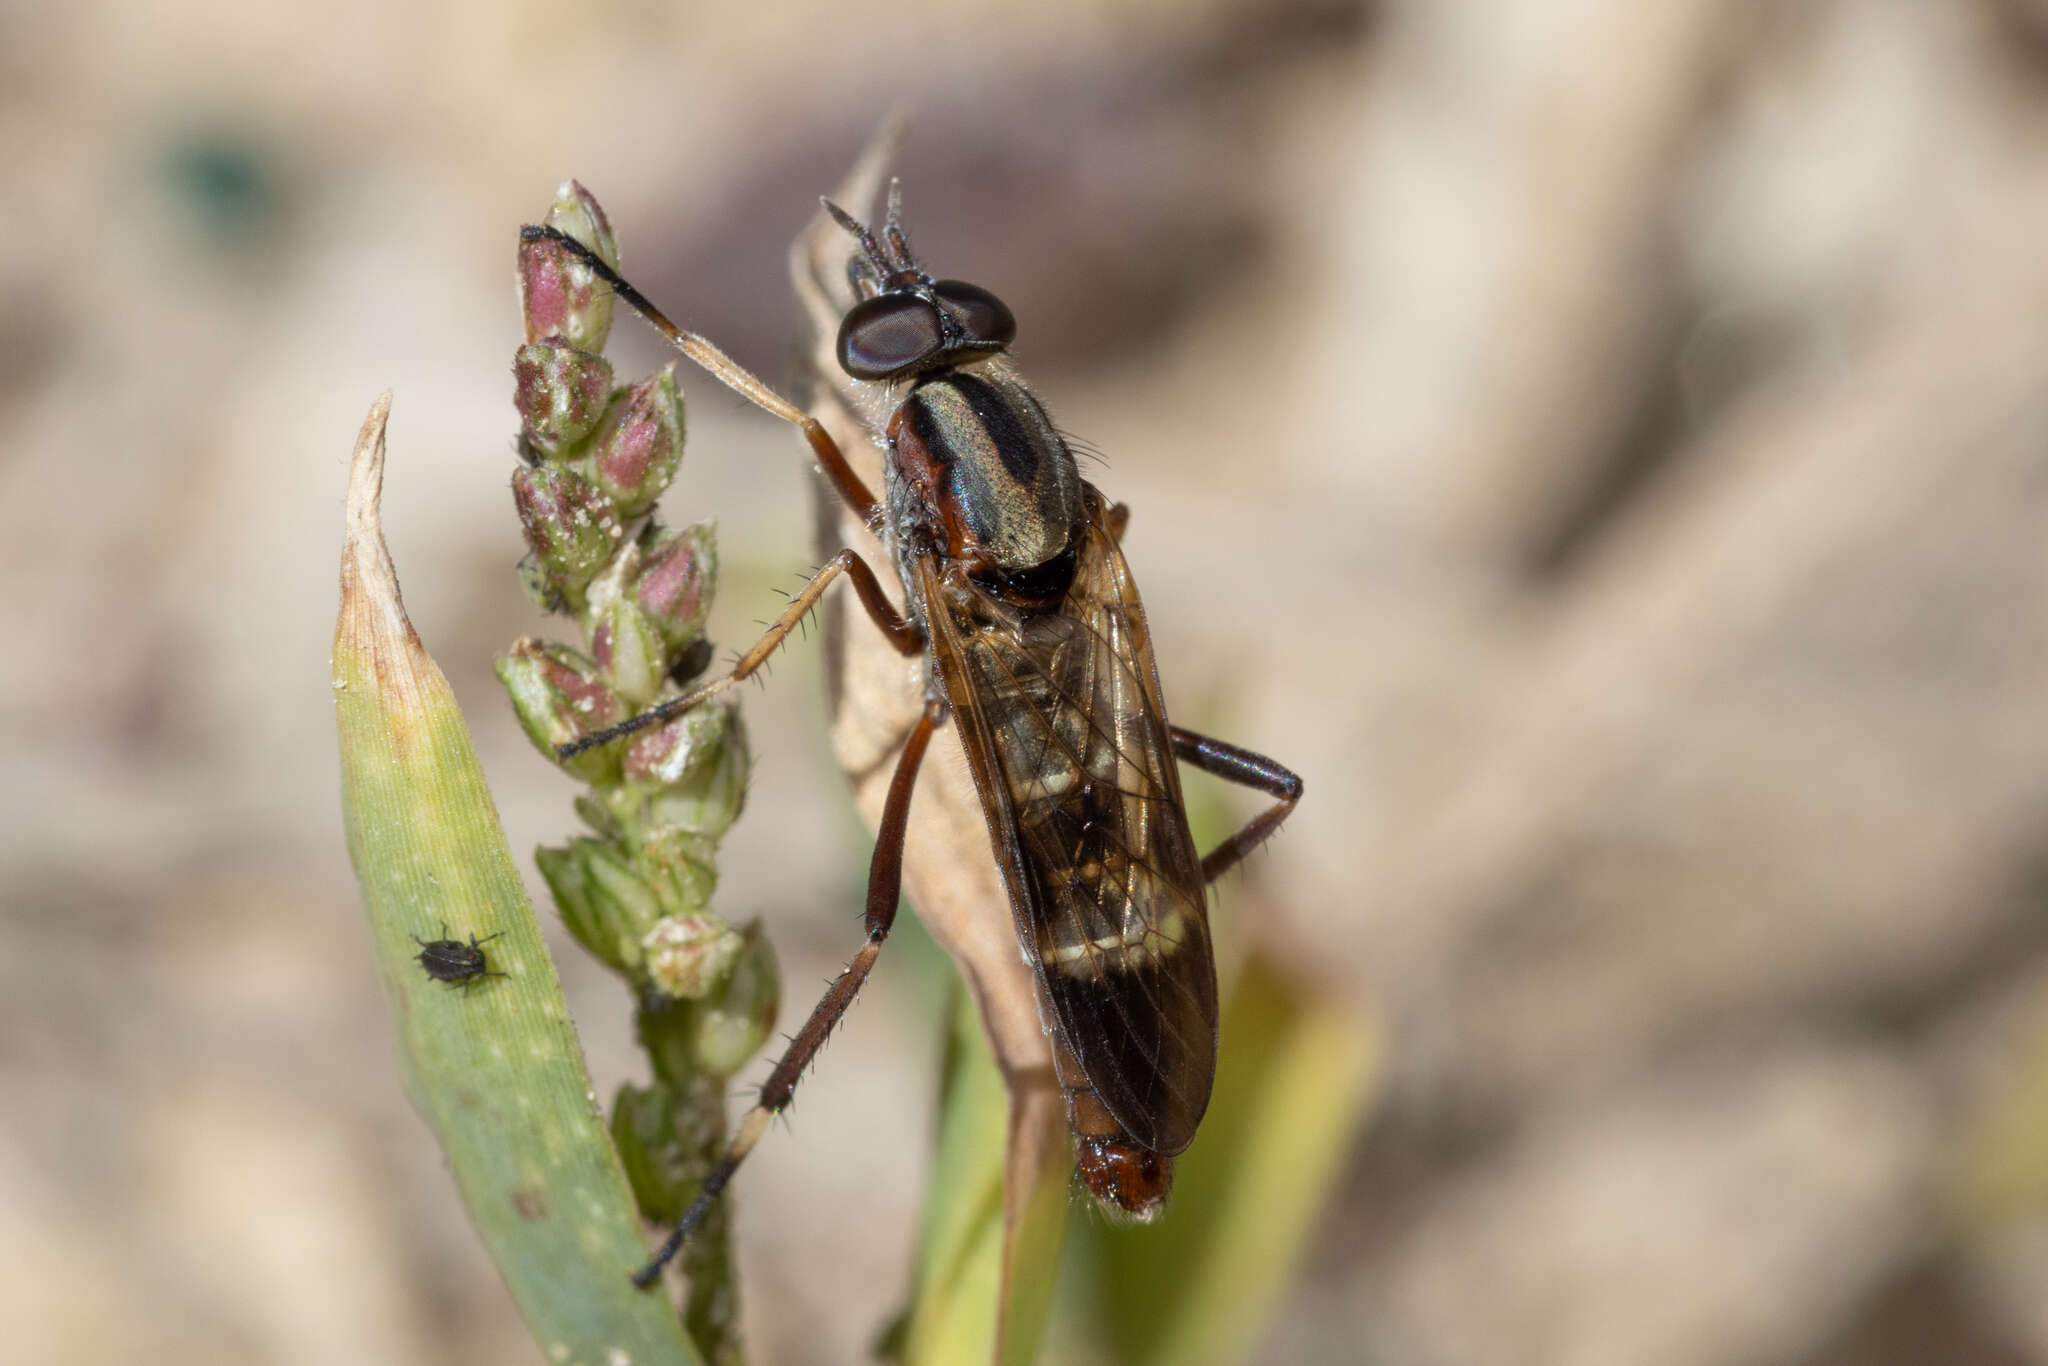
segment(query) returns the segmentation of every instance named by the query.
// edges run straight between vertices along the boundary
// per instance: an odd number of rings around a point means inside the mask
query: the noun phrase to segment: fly
[[[799,429],[840,499],[883,540],[904,589],[905,613],[891,606],[872,567],[849,547],[832,557],[729,673],[626,722],[563,747],[564,756],[620,738],[700,704],[756,672],[838,577],[847,576],[869,618],[901,655],[924,659],[925,701],[896,761],[878,828],[865,905],[865,944],[799,1030],[678,1227],[635,1282],[650,1286],[736,1172],[865,981],[893,924],[911,795],[933,731],[950,718],[960,732],[1023,953],[1032,968],[1075,1138],[1077,1178],[1110,1214],[1145,1222],[1158,1214],[1170,1190],[1173,1158],[1190,1144],[1210,1098],[1216,1062],[1217,984],[1205,908],[1206,887],[1278,828],[1302,795],[1300,778],[1268,758],[1168,723],[1143,607],[1119,544],[1128,514],[1080,477],[1073,452],[1005,355],[1017,323],[1001,299],[971,282],[932,278],[909,249],[895,182],[879,235],[828,200],[824,207],[858,245],[847,266],[857,299],[840,322],[837,363],[878,398],[885,487],[878,502],[820,422],[785,399],[701,336],[677,326],[592,252],[554,228],[526,226],[523,238],[551,240],[596,274],[689,358],[748,400]],[[1197,854],[1188,825],[1175,760],[1271,795],[1275,803],[1206,855]]]

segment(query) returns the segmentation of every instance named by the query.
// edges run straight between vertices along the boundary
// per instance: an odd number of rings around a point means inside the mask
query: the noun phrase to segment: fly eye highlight
[[[1016,337],[1016,322],[1013,313],[996,295],[979,286],[958,280],[941,280],[931,288],[940,304],[953,314],[967,339],[972,342],[1006,346]]]
[[[851,377],[877,381],[892,378],[916,367],[943,347],[947,338],[936,306],[913,293],[885,294],[862,301],[847,312],[839,330],[837,346],[840,365]]]

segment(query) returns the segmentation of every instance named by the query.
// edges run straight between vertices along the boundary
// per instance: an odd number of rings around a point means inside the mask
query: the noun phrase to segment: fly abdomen
[[[1063,1041],[1054,1036],[1055,1070],[1066,1097],[1069,1121],[1075,1136],[1075,1172],[1080,1184],[1103,1211],[1118,1222],[1150,1223],[1162,1211],[1172,1187],[1173,1156],[1152,1149],[1135,1139],[1109,1111]]]
[[[1115,1135],[1091,1136],[1077,1133],[1075,1174],[1101,1209],[1116,1219],[1149,1224],[1163,1208],[1172,1188],[1173,1158],[1143,1146],[1120,1131]]]

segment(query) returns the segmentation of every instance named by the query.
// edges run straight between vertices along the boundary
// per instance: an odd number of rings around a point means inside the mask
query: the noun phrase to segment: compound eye
[[[882,294],[854,305],[844,317],[838,336],[838,359],[843,369],[854,378],[873,380],[888,379],[912,367],[941,348],[945,339],[940,318],[933,305],[912,293]]]
[[[1015,340],[1016,322],[1009,308],[996,296],[982,287],[962,281],[944,280],[933,286],[934,295],[957,319],[967,339],[1002,346]]]

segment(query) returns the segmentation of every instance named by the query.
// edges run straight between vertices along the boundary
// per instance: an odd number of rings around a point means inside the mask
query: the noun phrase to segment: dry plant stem
[[[1032,1177],[1023,1217],[1012,1217],[1004,1202],[1004,1188],[1015,1180],[1006,1170],[1013,1110],[978,1011],[967,993],[957,990],[950,1015],[937,1149],[924,1213],[913,1296],[903,1327],[902,1366],[949,1366],[953,1363],[991,1361],[1000,1366],[1026,1366],[1036,1358],[1045,1330],[1070,1208],[1071,1161],[1065,1148],[1038,1148],[1047,1164]]]
[[[904,851],[903,885],[922,922],[958,965],[972,994],[1010,1101],[1005,1182],[1005,1277],[1030,1279],[1018,1262],[1027,1252],[1041,1270],[1046,1268],[1044,1242],[1020,1238],[1048,1172],[1071,1169],[1067,1120],[1040,1020],[1032,974],[1019,955],[1007,896],[992,856],[987,826],[955,727],[939,728],[910,809],[911,836]],[[832,743],[869,826],[881,821],[896,753],[916,724],[924,704],[922,660],[907,660],[841,595],[824,601],[825,659]],[[847,304],[845,233],[822,209],[791,249],[792,275],[807,333],[808,371],[835,378],[806,396],[810,412],[833,437],[859,477],[870,489],[883,487],[880,453],[841,379],[833,343]],[[869,526],[820,479],[817,489],[820,558],[848,547],[872,565],[891,561]],[[848,207],[872,204],[884,180],[900,128],[886,128],[831,199]],[[903,612],[901,585],[888,575],[881,588],[895,611]],[[1002,1340],[1025,1338],[1006,1323],[998,1328]]]
[[[450,689],[406,619],[378,518],[389,396],[374,406],[358,440],[352,469],[333,666],[348,837],[397,1031],[402,1072],[415,1105],[437,1134],[483,1240],[549,1359],[566,1363],[695,1363],[698,1359],[666,1304],[632,1291],[627,1276],[643,1252],[634,1202],[590,1092],[590,1082],[560,989]],[[430,978],[417,960],[417,937],[437,936],[444,922],[450,936],[490,935],[491,969],[506,973],[463,990]]]

